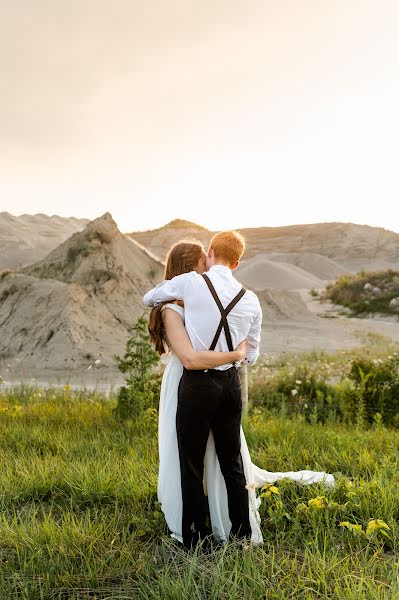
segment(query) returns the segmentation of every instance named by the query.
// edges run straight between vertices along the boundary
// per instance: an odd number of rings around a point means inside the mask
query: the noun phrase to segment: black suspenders
[[[230,331],[227,319],[227,316],[229,313],[243,296],[246,292],[246,288],[242,287],[239,293],[233,299],[226,308],[223,307],[214,287],[208,276],[206,274],[202,274],[202,275],[220,311],[221,315],[221,319],[214,338],[211,345],[209,349],[213,351],[220,336],[222,329],[224,328],[227,344],[230,352],[234,350]]]

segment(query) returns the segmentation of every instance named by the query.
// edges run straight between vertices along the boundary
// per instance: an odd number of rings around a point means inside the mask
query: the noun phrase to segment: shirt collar
[[[216,264],[211,267],[210,267],[209,271],[215,270],[218,271],[232,275],[232,270],[228,267],[224,265],[220,264]]]

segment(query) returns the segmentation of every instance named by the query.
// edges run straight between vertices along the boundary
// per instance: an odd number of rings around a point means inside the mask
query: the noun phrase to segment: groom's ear
[[[239,261],[234,262],[236,263],[232,263],[234,264],[230,267],[232,271],[233,270],[236,269],[239,265]]]

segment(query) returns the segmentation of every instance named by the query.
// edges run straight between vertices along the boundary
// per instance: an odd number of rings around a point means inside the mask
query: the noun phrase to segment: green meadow
[[[287,480],[262,489],[261,515],[264,544],[241,549],[231,542],[209,554],[186,554],[169,538],[156,495],[158,459],[156,406],[149,407],[136,419],[119,420],[115,415],[116,396],[83,390],[75,393],[67,384],[63,389],[43,389],[36,386],[17,386],[0,394],[0,599],[12,599],[209,599],[366,599],[399,598],[399,430],[385,425],[383,418],[364,419],[364,405],[361,419],[324,411],[322,420],[314,410],[306,413],[304,379],[304,359],[284,360],[273,366],[262,365],[252,376],[250,405],[243,423],[253,462],[270,471],[310,469],[330,472],[336,477],[336,487],[304,486]],[[310,360],[320,376],[332,381],[347,359],[342,354],[335,363],[332,358],[314,355]],[[289,389],[278,408],[277,378],[292,377],[298,393]],[[272,406],[268,406],[260,391],[263,384],[273,397]],[[295,379],[300,366],[302,379]],[[320,385],[316,397],[322,401]]]

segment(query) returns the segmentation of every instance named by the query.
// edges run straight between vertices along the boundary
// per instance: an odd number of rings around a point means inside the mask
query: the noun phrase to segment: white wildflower
[[[298,394],[298,390],[294,389],[291,390],[291,395],[294,396],[296,396]]]
[[[300,380],[296,380],[296,382],[294,382],[298,385],[301,385],[302,383],[302,381]]]

